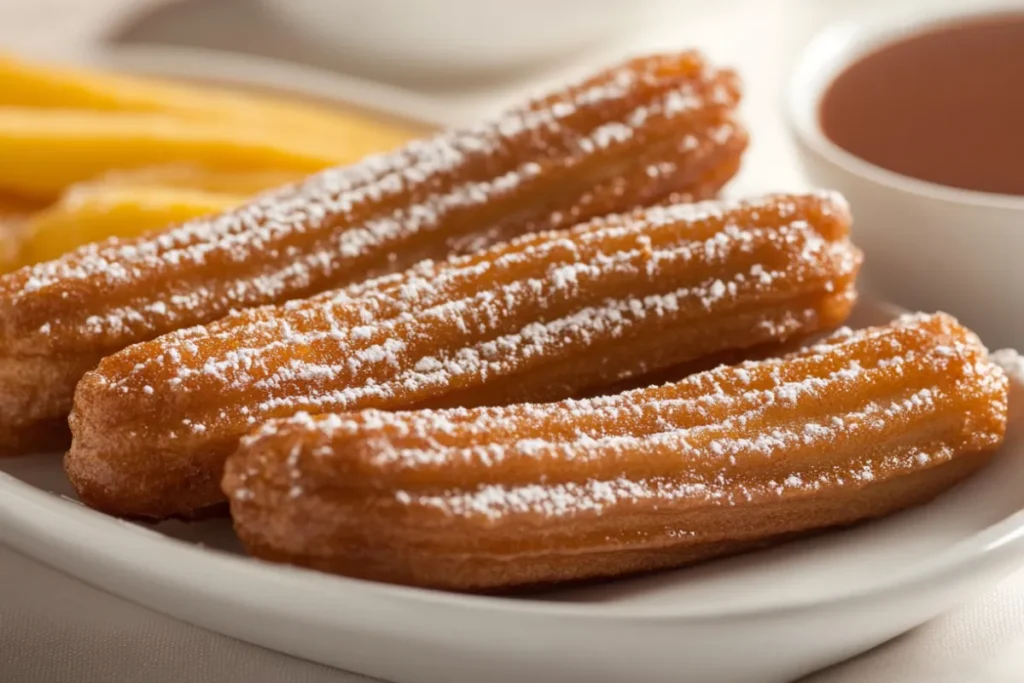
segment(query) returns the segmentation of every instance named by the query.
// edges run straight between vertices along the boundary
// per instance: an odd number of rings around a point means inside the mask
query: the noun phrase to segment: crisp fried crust
[[[471,250],[533,230],[566,227],[596,215],[660,202],[672,195],[697,199],[711,196],[736,172],[747,135],[732,117],[740,93],[734,73],[710,68],[696,52],[685,53],[636,59],[533,102],[490,123],[434,137],[347,168],[327,171],[295,186],[270,193],[237,210],[140,238],[89,245],[60,259],[0,277],[0,454],[39,446],[53,423],[68,415],[75,383],[105,355],[167,332],[215,320],[233,310],[299,298],[456,251]]]
[[[524,585],[611,576],[680,565],[837,525],[845,525],[923,503],[984,465],[1005,436],[1008,380],[974,336],[948,315],[906,317],[887,327],[839,333],[824,342],[783,358],[725,366],[667,385],[601,398],[542,405],[388,413],[375,410],[273,421],[249,437],[227,463],[224,485],[239,534],[253,555],[355,577],[456,590],[494,590]]]
[[[492,405],[561,399],[718,353],[780,342],[841,324],[852,306],[860,253],[847,239],[850,217],[845,202],[837,194],[775,195],[755,200],[672,205],[592,221],[573,230],[533,234],[480,253],[439,263],[428,262],[406,272],[285,306],[247,310],[207,326],[180,331],[108,356],[78,387],[71,421],[75,439],[64,463],[79,496],[88,504],[119,515],[155,517],[185,515],[223,500],[219,484],[224,459],[253,424],[302,411],[319,412],[357,409]]]

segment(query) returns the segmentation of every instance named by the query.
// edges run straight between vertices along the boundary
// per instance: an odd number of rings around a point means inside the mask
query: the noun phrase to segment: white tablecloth
[[[23,683],[178,683],[186,681],[325,683],[348,683],[367,679],[284,656],[186,625],[94,589],[0,546],[0,682]],[[735,187],[760,190],[795,188],[802,183],[778,115],[781,82],[796,51],[815,26],[858,5],[847,0],[728,0],[713,8],[709,5],[638,38],[633,50],[681,43],[706,46],[717,60],[737,65],[747,82],[745,117],[752,129],[753,147]],[[897,683],[999,683],[1024,680],[1024,570],[984,596],[872,652],[808,679],[814,683],[892,682]],[[56,45],[64,52],[102,32],[130,4],[138,11],[138,0],[0,0],[0,48],[44,52]],[[487,95],[452,98],[453,113],[463,118],[475,108],[488,109]],[[494,99],[504,99],[516,93],[493,92]],[[886,6],[899,3],[872,0],[870,4]],[[697,3],[681,3],[687,7],[700,8]]]
[[[370,679],[299,660],[178,622],[95,589],[0,547],[0,682],[9,683],[179,683],[206,681],[225,683],[361,683]],[[861,657],[806,679],[803,683],[1018,683],[1024,680],[1024,571],[985,596]]]

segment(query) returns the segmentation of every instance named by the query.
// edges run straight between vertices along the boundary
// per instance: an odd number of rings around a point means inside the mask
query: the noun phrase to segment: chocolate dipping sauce
[[[1024,12],[963,20],[934,27],[881,48],[849,66],[832,82],[821,103],[820,116],[823,132],[833,143],[870,163],[907,176],[952,187],[1002,194],[1024,195]]]

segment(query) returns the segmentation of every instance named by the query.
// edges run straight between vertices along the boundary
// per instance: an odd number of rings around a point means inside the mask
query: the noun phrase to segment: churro
[[[87,246],[56,260],[0,277],[0,453],[36,448],[65,433],[59,427],[70,409],[74,385],[102,357],[161,334],[217,319],[232,310],[296,299],[461,250],[469,250],[528,231],[566,226],[601,213],[656,203],[675,194],[691,198],[710,197],[736,171],[747,136],[732,117],[740,93],[733,73],[712,68],[695,52],[638,58],[534,102],[490,123],[416,142],[394,153],[372,157],[353,167],[328,171],[295,186],[267,194],[238,209],[140,238]]]
[[[927,501],[982,467],[1002,441],[1007,423],[1007,378],[972,333],[942,314],[906,317],[889,326],[839,334],[791,356],[717,368],[676,383],[605,398],[540,405],[388,413],[375,410],[273,421],[259,430],[228,460],[224,481],[237,531],[253,555],[350,576],[418,586],[477,591],[619,575],[678,566],[814,531],[874,518]]]
[[[74,440],[64,464],[81,500],[114,514],[143,517],[188,516],[223,500],[219,485],[223,461],[253,424],[302,411],[341,411],[367,407],[466,406],[556,400],[723,352],[792,340],[842,323],[853,305],[860,253],[847,239],[850,217],[843,198],[829,192],[803,195],[775,195],[748,201],[672,205],[594,220],[571,230],[532,234],[473,255],[434,262],[312,299],[240,312],[215,323],[170,334],[105,358],[78,386],[71,421]]]

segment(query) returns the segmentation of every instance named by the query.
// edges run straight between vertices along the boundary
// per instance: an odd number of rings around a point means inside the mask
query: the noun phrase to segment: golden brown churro
[[[166,332],[215,320],[232,310],[299,298],[461,249],[471,249],[530,230],[570,225],[597,214],[656,203],[676,193],[697,198],[711,196],[736,170],[747,136],[732,117],[740,94],[734,73],[712,68],[695,52],[636,59],[534,102],[491,123],[437,136],[344,169],[328,171],[299,184],[264,196],[239,209],[145,237],[88,246],[57,260],[0,277],[0,453],[37,448],[64,434],[60,426],[70,408],[74,384],[104,356]]]
[[[532,234],[483,252],[438,263],[428,262],[408,271],[304,301],[244,311],[207,326],[184,330],[129,348],[103,360],[79,385],[71,418],[74,442],[64,464],[81,500],[100,509],[125,516],[186,516],[224,500],[219,485],[224,460],[254,423],[303,411],[486,405],[559,399],[721,352],[789,340],[841,324],[852,306],[860,253],[847,239],[850,215],[839,195],[823,194],[775,195],[756,200],[673,205],[595,220],[571,230]]]
[[[671,567],[737,551],[799,533],[858,522],[927,501],[984,465],[1005,436],[1008,381],[974,335],[946,315],[906,317],[887,327],[841,332],[821,343],[783,358],[725,366],[671,384],[603,398],[543,405],[389,413],[374,410],[273,421],[258,431],[228,460],[224,481],[238,534],[255,556],[361,578],[459,590],[484,590],[615,575]]]

